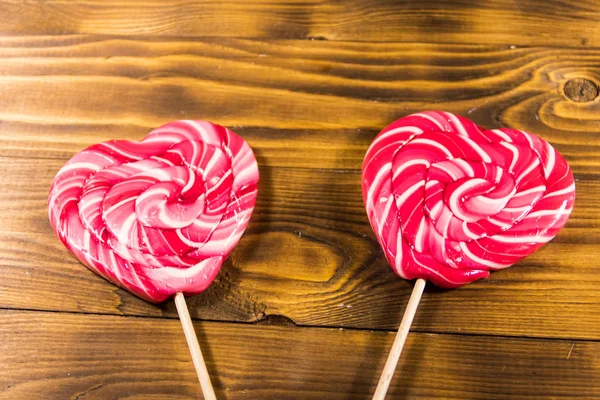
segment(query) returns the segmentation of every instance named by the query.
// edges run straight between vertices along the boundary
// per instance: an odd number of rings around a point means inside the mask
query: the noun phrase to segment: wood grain
[[[288,0],[229,2],[214,0],[195,2],[177,0],[137,2],[133,0],[119,1],[72,1],[50,0],[26,2],[3,0],[0,4],[0,17],[4,22],[0,30],[1,34],[36,35],[82,33],[86,34],[167,36],[279,38],[333,40],[508,44],[518,45],[600,46],[600,34],[594,27],[600,17],[600,5],[592,0],[583,0],[575,3],[556,0],[495,0],[487,1],[463,0],[459,1],[437,0],[424,2],[375,0],[338,0],[333,2]]]
[[[0,316],[0,365],[0,398],[8,400],[36,398],[43,392],[45,399],[80,399],[113,398],[140,399],[199,399],[199,387],[178,320],[140,319],[103,316],[1,311]],[[366,399],[370,397],[394,333],[328,329],[258,326],[202,322],[195,325],[202,346],[206,350],[208,367],[215,380],[215,389],[219,399]],[[600,393],[600,342],[460,336],[411,333],[390,390],[390,398],[405,399],[557,399],[599,399]]]
[[[112,39],[83,36],[36,38],[0,38],[0,155],[63,158],[94,142],[115,138],[140,139],[151,129],[172,120],[185,118],[206,119],[229,126],[244,136],[257,151],[261,165],[315,168],[359,169],[366,149],[377,132],[392,121],[409,113],[433,108],[456,112],[490,128],[508,126],[537,133],[553,143],[568,159],[577,173],[592,174],[600,165],[600,140],[596,134],[600,128],[600,101],[598,97],[586,102],[574,102],[565,96],[564,85],[583,78],[594,84],[600,83],[600,50],[577,50],[538,48],[512,49],[508,47],[422,44],[283,41],[263,41],[228,39],[192,40],[183,38],[168,40],[130,38]]]
[[[359,172],[262,167],[258,203],[248,230],[208,293],[190,298],[191,314],[197,318],[228,321],[256,321],[277,315],[301,325],[354,327],[372,329],[396,329],[411,290],[408,283],[396,277],[388,266],[371,231],[363,208]],[[515,267],[496,273],[488,280],[453,291],[442,292],[431,289],[425,294],[413,329],[432,332],[458,332],[591,339],[600,339],[600,303],[598,295],[600,255],[596,250],[600,239],[597,209],[600,187],[596,180],[578,181],[579,198],[572,219],[553,242]],[[0,158],[0,221],[0,307],[132,315],[175,316],[176,312],[170,302],[158,309],[96,277],[73,259],[54,236],[47,220],[47,192],[54,175],[65,160]]]
[[[592,174],[600,164],[600,141],[594,133],[600,129],[600,99],[582,103],[568,100],[562,90],[566,83],[583,77],[592,82],[600,82],[600,50],[581,51],[539,48],[519,49],[491,46],[430,45],[288,41],[257,41],[226,39],[199,41],[147,41],[136,39],[109,39],[70,36],[42,38],[0,38],[0,143],[0,154],[42,157],[66,157],[94,142],[115,138],[140,139],[152,128],[174,119],[203,118],[230,126],[245,137],[256,150],[262,165],[316,168],[359,169],[366,149],[377,132],[396,118],[428,108],[444,109],[462,114],[487,127],[508,126],[537,133],[553,143],[567,158],[577,173]]]

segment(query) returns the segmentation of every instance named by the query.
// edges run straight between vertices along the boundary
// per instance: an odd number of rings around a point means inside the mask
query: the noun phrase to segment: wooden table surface
[[[370,399],[412,287],[389,269],[368,224],[360,192],[360,166],[367,146],[383,126],[409,113],[432,108],[458,113],[490,128],[506,126],[531,131],[550,141],[569,161],[577,180],[577,200],[571,220],[555,240],[513,268],[492,274],[491,278],[453,291],[426,290],[390,391],[389,399],[600,399],[600,97],[600,2],[593,0],[438,0],[426,1],[347,0],[191,1],[0,0],[0,399],[193,399],[202,397],[172,300],[154,307],[101,279],[77,262],[54,236],[46,216],[48,186],[63,163],[89,144],[110,139],[141,139],[150,129],[175,119],[207,119],[232,128],[249,142],[257,154],[261,176],[258,202],[249,228],[210,290],[188,301],[219,399]]]

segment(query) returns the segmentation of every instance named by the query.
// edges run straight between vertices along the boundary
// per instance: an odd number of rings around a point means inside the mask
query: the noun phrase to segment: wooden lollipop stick
[[[199,344],[186,303],[184,295],[181,293],[176,293],[175,298],[174,296],[176,306],[186,339],[199,380],[203,394],[205,400],[216,400],[215,393],[211,383],[210,377],[203,358]]]
[[[384,400],[389,387],[405,342],[409,332],[410,327],[413,321],[416,311],[426,284],[426,280],[422,279],[417,279],[402,320],[382,373],[374,395],[372,400]]]

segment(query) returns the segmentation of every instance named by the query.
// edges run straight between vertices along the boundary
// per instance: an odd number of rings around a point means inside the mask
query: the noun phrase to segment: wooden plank
[[[360,174],[356,172],[262,167],[258,202],[250,227],[209,291],[191,299],[192,314],[197,318],[232,321],[255,321],[274,315],[290,319],[301,325],[354,327],[376,329],[396,329],[410,292],[410,285],[395,276],[387,265],[367,221],[360,192]],[[596,251],[600,238],[600,220],[597,213],[600,185],[596,180],[579,180],[579,195],[573,218],[554,241],[516,267],[493,274],[492,278],[455,291],[441,292],[431,289],[425,294],[414,327],[421,331],[485,333],[527,336],[600,339],[600,299],[597,288],[600,283],[600,254]],[[0,308],[41,309],[132,315],[175,315],[173,304],[169,302],[159,308],[148,304],[96,277],[73,259],[54,236],[47,220],[47,192],[54,175],[64,160],[0,158],[0,263]]]
[[[495,43],[521,45],[600,46],[600,34],[594,27],[600,16],[600,5],[592,0],[575,2],[528,0],[523,1],[497,0],[483,2],[438,0],[425,2],[370,0],[343,0],[334,2],[277,0],[273,1],[255,0],[240,2],[223,2],[216,0],[189,2],[175,0],[147,1],[142,4],[133,0],[121,1],[72,1],[50,0],[24,3],[12,0],[3,0],[0,4],[0,17],[4,22],[0,30],[1,34],[36,35],[81,33],[108,35],[213,36],[336,40],[466,43]]]
[[[0,155],[64,158],[92,143],[113,138],[140,139],[152,128],[174,119],[203,118],[229,126],[245,137],[256,150],[262,165],[316,168],[359,169],[366,149],[377,132],[392,121],[409,113],[431,108],[456,112],[490,128],[508,126],[539,134],[554,144],[568,159],[577,173],[594,173],[600,164],[599,120],[600,101],[575,102],[566,98],[563,87],[576,79],[585,78],[591,85],[600,82],[600,50],[574,50],[539,48],[514,49],[497,46],[472,46],[290,41],[256,41],[231,39],[193,40],[180,38],[171,40],[109,39],[96,37],[68,36],[36,38],[0,38]]]
[[[200,392],[179,322],[175,320],[141,319],[102,316],[1,311],[0,318],[0,397],[7,400],[31,398],[60,399],[70,398],[187,399],[198,398]],[[373,391],[388,348],[393,340],[393,333],[345,330],[263,326],[203,322],[195,324],[218,397],[230,399],[368,399]],[[596,342],[443,335],[411,333],[390,390],[390,398],[405,399],[437,398],[450,399],[596,399],[600,398],[600,343]]]

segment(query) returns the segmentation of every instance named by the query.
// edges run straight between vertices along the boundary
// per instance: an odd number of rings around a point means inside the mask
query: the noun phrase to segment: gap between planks
[[[203,322],[228,325],[251,326],[270,326],[280,328],[309,329],[338,330],[395,334],[396,330],[392,329],[374,328],[364,328],[337,326],[330,326],[303,324],[297,324],[288,317],[272,314],[265,317],[257,321],[242,321],[228,320],[202,319],[191,317],[192,321],[196,323]],[[518,335],[484,334],[468,332],[456,332],[415,329],[411,328],[409,332],[414,333],[435,335],[494,338],[519,339],[545,341],[568,342],[572,343],[569,354],[569,357],[576,343],[600,343],[600,339],[586,338],[568,338],[541,336]],[[113,317],[137,319],[166,320],[179,320],[178,316],[161,316],[139,315],[128,314],[128,315],[105,313],[56,310],[0,307],[0,312],[24,312],[33,314],[40,313],[74,315],[84,315],[102,317]],[[282,317],[292,323],[273,323],[269,325],[262,324],[270,318],[268,317]]]
[[[564,45],[547,43],[539,44],[516,45],[511,42],[502,42],[494,43],[476,42],[468,43],[464,41],[424,41],[410,40],[406,41],[398,40],[380,40],[338,39],[321,36],[287,37],[273,38],[257,36],[203,36],[185,35],[165,36],[161,35],[117,34],[95,33],[70,33],[33,34],[4,34],[1,39],[24,39],[49,38],[53,37],[60,38],[90,38],[104,40],[127,40],[153,42],[155,41],[168,42],[188,41],[192,42],[201,41],[206,42],[224,40],[239,41],[274,42],[303,42],[324,41],[334,43],[382,44],[395,44],[412,45],[457,46],[476,47],[489,46],[512,49],[537,49],[542,48],[554,50],[600,50],[600,46],[586,45]]]

